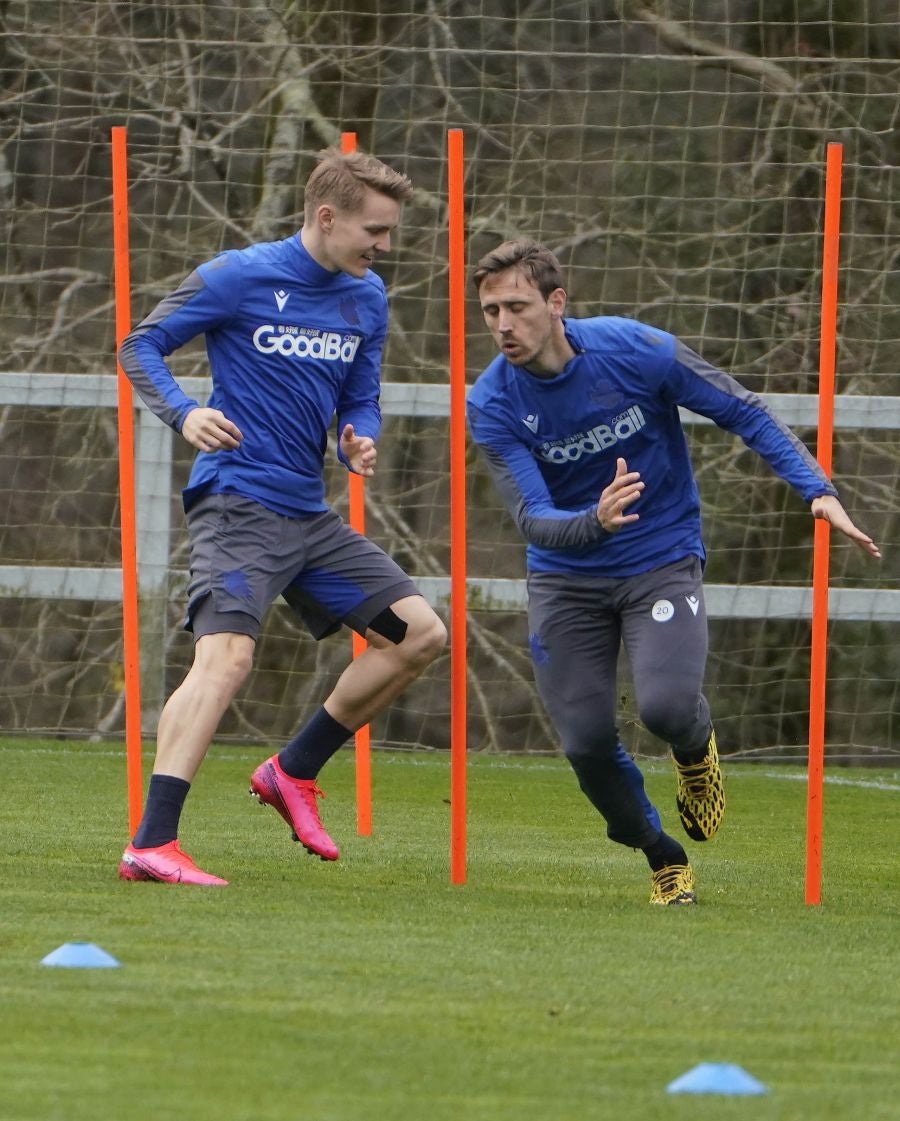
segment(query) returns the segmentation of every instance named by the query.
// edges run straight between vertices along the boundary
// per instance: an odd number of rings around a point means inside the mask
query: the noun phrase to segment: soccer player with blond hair
[[[339,850],[322,825],[318,809],[320,769],[354,731],[375,717],[438,656],[446,641],[445,627],[406,574],[375,544],[349,527],[324,499],[323,469],[328,430],[336,416],[340,459],[350,471],[370,478],[376,470],[381,358],[388,320],[385,288],[371,267],[388,251],[403,203],[412,196],[410,179],[371,156],[328,150],[305,185],[303,228],[286,239],[225,252],[199,267],[124,340],[119,354],[124,370],[149,408],[198,451],[183,497],[191,545],[186,627],[194,637],[194,659],[186,678],[168,699],[159,721],[156,757],[143,817],[120,862],[123,879],[220,886],[227,881],[200,869],[178,844],[179,824],[184,801],[225,711],[250,671],[259,630],[271,602],[281,595],[318,641],[345,624],[369,640],[366,650],[347,667],[323,703],[284,748],[260,764],[250,777],[251,792],[282,815],[296,840],[324,860],[337,860]],[[212,395],[203,405],[184,394],[164,360],[169,354],[204,333],[212,380]]]

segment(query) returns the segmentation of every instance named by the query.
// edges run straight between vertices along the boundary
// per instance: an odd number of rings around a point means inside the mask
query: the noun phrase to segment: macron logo
[[[538,426],[538,416],[535,414],[530,414],[522,419],[522,421],[525,425],[532,433],[536,433]]]
[[[646,420],[639,406],[634,405],[615,418],[610,425],[604,424],[597,425],[587,432],[580,432],[561,440],[545,443],[535,450],[534,454],[549,463],[558,465],[579,460],[585,454],[596,454],[630,437],[646,426]]]
[[[283,290],[273,292],[279,312],[283,310],[290,295]]]

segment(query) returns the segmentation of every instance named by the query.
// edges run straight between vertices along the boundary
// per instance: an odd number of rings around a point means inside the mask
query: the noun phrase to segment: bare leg
[[[315,799],[321,793],[315,785],[315,776],[353,730],[359,728],[380,712],[437,657],[446,640],[445,626],[420,596],[411,596],[392,604],[392,611],[407,624],[402,641],[394,642],[370,630],[367,635],[371,645],[345,669],[325,703],[283,750],[260,765],[251,777],[251,790],[263,804],[274,806],[290,826],[295,837],[311,852],[326,860],[338,860],[338,848],[322,827]]]
[[[154,772],[169,775],[191,782],[204,758],[223,714],[251,669],[255,643],[254,639],[242,634],[220,633],[203,636],[196,643],[193,665],[182,683],[171,695],[164,708],[159,721]]]
[[[392,607],[393,612],[407,623],[407,631],[402,643],[393,643],[373,631],[368,632],[369,647],[345,669],[332,692],[324,703],[325,709],[338,723],[351,730],[355,730],[367,723],[387,707],[440,653],[446,642],[446,630],[442,622],[422,597],[414,596],[397,601]]]

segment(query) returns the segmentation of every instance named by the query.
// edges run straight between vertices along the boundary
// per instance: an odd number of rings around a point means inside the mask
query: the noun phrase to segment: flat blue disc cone
[[[64,944],[43,958],[40,964],[46,966],[76,968],[112,968],[120,966],[120,962],[105,951],[92,943],[84,942],[70,942]]]
[[[751,1095],[768,1093],[768,1089],[745,1071],[738,1065],[726,1063],[702,1063],[673,1081],[666,1088],[669,1093],[719,1094],[730,1095]]]

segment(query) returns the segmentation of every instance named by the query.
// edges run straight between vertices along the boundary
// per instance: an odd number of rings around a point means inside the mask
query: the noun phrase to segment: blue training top
[[[528,571],[568,572],[618,578],[652,570],[691,554],[706,560],[701,534],[700,503],[677,406],[708,417],[723,428],[737,434],[808,502],[817,496],[837,493],[805,446],[752,392],[709,364],[670,334],[620,317],[563,320],[566,337],[576,353],[559,375],[544,379],[514,366],[501,354],[481,374],[467,397],[469,429],[483,452],[498,489],[527,543]],[[601,492],[611,483],[619,456],[631,471],[638,470],[646,489],[629,511],[641,516],[612,535],[603,530],[595,514]]]
[[[224,492],[247,496],[281,515],[296,516],[326,511],[322,473],[328,430],[336,412],[339,432],[350,422],[358,436],[378,437],[381,423],[379,404],[381,355],[387,328],[387,304],[383,282],[371,271],[361,278],[326,270],[310,257],[297,234],[286,239],[225,252],[197,269],[127,336],[120,349],[121,366],[150,410],[179,432],[186,414],[199,405],[179,388],[163,358],[200,333],[205,333],[213,386],[208,403],[239,427],[244,437],[238,449],[197,454],[183,498],[186,510],[201,494]]]

